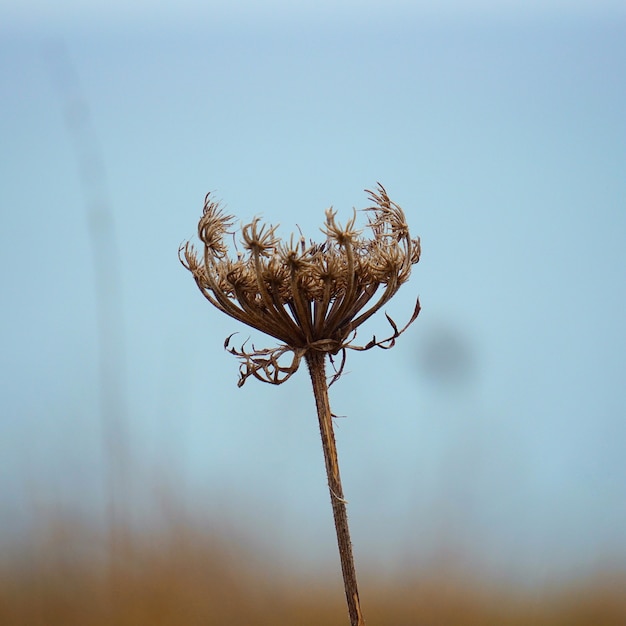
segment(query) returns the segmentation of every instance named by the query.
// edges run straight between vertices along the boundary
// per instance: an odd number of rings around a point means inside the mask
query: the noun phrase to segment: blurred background
[[[339,451],[364,610],[383,624],[622,623],[626,620],[626,326],[626,10],[620,1],[468,2],[267,2],[91,3],[27,1],[0,5],[0,243],[2,291],[0,373],[0,622],[15,624],[100,623],[78,599],[118,586],[133,597],[109,623],[181,623],[177,606],[186,606],[185,623],[344,623],[339,565],[310,381],[304,369],[279,388],[252,381],[236,387],[238,362],[221,347],[232,331],[270,348],[273,344],[211,308],[177,258],[178,246],[194,236],[208,190],[243,222],[259,214],[286,236],[298,229],[318,241],[326,207],[334,206],[342,223],[367,204],[364,190],[380,181],[405,212],[413,235],[422,237],[422,261],[386,310],[401,325],[409,318],[419,294],[423,312],[393,350],[349,354],[345,375],[330,389]],[[382,314],[360,330],[362,344],[389,331]],[[168,595],[176,599],[156,616],[131,612]],[[134,563],[102,583],[97,564]],[[216,606],[226,600],[246,613],[220,617]],[[454,617],[437,611],[461,606]],[[211,579],[215,597],[203,596]]]

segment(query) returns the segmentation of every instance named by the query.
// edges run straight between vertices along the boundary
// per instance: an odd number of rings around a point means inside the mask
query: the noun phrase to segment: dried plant
[[[179,249],[179,259],[192,274],[200,290],[209,302],[226,314],[277,339],[281,343],[276,347],[259,349],[254,346],[231,347],[232,334],[225,340],[224,347],[241,360],[239,387],[251,376],[272,384],[281,384],[296,372],[303,358],[308,366],[314,391],[351,626],[363,626],[344,497],[340,476],[324,362],[328,354],[334,369],[330,385],[342,374],[347,350],[368,350],[374,347],[388,349],[416,318],[420,310],[419,299],[410,320],[401,330],[386,313],[393,332],[387,339],[378,340],[374,337],[362,347],[354,344],[357,328],[385,305],[409,278],[411,266],[420,260],[420,239],[412,239],[402,209],[389,198],[383,186],[379,184],[376,192],[366,190],[372,205],[367,208],[371,238],[366,238],[355,228],[356,210],[345,226],[340,225],[332,208],[326,211],[325,241],[319,244],[292,235],[288,242],[278,239],[275,226],[262,225],[257,217],[241,228],[241,243],[245,251],[230,257],[224,240],[234,222],[234,217],[225,214],[208,193],[197,231],[204,248],[200,255],[189,241]],[[333,360],[340,353],[339,367]]]

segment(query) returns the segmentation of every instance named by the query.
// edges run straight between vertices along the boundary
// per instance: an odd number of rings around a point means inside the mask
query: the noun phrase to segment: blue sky
[[[366,202],[363,189],[382,181],[422,240],[423,258],[387,310],[399,322],[409,317],[418,294],[424,311],[394,350],[349,354],[348,373],[331,390],[339,448],[357,558],[387,567],[420,567],[439,556],[481,561],[493,573],[519,576],[540,583],[549,576],[626,563],[626,441],[624,243],[626,232],[626,19],[618,4],[444,4],[439,12],[406,3],[306,7],[297,13],[278,3],[254,11],[249,4],[149,8],[140,4],[129,14],[115,3],[95,4],[89,14],[71,2],[50,8],[33,2],[6,11],[0,48],[2,269],[5,303],[2,309],[0,448],[4,529],[32,520],[40,506],[66,506],[88,515],[100,509],[103,479],[101,407],[119,413],[133,470],[125,481],[141,518],[167,488],[209,525],[225,518],[248,529],[253,523],[274,554],[306,563],[335,559],[333,530],[312,398],[305,370],[279,388],[251,381],[237,390],[237,362],[221,349],[227,334],[247,331],[209,307],[175,257],[180,243],[194,235],[205,192],[213,191],[241,221],[260,214],[285,236],[297,228],[316,240],[328,205],[346,219]],[[106,293],[109,346],[99,346],[99,297]],[[98,362],[103,353],[111,370],[104,404]],[[388,330],[383,317],[363,328],[362,339]],[[93,266],[96,247],[107,260],[104,271]]]

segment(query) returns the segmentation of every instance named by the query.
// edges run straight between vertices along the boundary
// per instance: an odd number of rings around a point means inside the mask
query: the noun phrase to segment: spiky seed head
[[[394,335],[382,341],[373,340],[364,346],[354,345],[356,329],[387,303],[410,276],[411,266],[419,261],[421,251],[419,238],[412,240],[403,210],[390,200],[384,187],[379,184],[375,192],[366,190],[372,205],[364,210],[370,213],[368,226],[372,235],[368,240],[355,228],[356,210],[344,227],[336,221],[336,211],[328,208],[323,231],[327,238],[320,245],[292,235],[287,243],[276,237],[276,227],[261,224],[258,216],[241,228],[241,244],[246,252],[238,252],[235,259],[229,256],[224,240],[235,219],[223,213],[218,203],[207,194],[198,227],[199,238],[204,247],[201,256],[189,241],[178,250],[181,262],[192,274],[203,295],[217,308],[228,315],[279,340],[282,344],[275,348],[246,350],[244,345],[238,350],[230,346],[230,336],[224,346],[241,360],[239,386],[250,376],[274,384],[281,384],[296,371],[303,356],[310,350],[334,354],[341,352],[344,360],[346,349],[363,350],[375,347],[392,348],[396,338],[417,318],[420,308],[418,299],[413,315],[401,331],[389,317]],[[278,362],[287,352],[292,354],[291,363]]]

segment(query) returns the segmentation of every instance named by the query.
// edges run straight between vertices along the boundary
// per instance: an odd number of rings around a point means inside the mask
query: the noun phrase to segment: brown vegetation
[[[337,589],[335,577],[307,579],[282,570],[259,556],[260,552],[241,540],[201,534],[189,524],[181,523],[159,532],[127,534],[116,563],[112,563],[106,548],[109,542],[84,526],[66,523],[54,525],[0,567],[0,624],[8,626],[98,626],[102,625],[137,626],[238,626],[343,626],[346,622],[341,591]],[[524,592],[481,584],[478,577],[466,578],[438,573],[428,579],[406,572],[393,581],[379,579],[374,572],[363,572],[368,623],[383,626],[617,626],[626,625],[626,579],[615,576],[590,579],[567,588]]]

